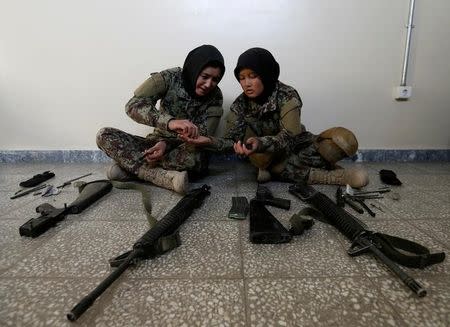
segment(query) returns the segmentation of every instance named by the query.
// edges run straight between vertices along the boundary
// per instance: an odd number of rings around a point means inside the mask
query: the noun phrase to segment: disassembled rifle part
[[[342,191],[341,187],[338,188],[336,194],[336,202],[339,207],[343,207],[347,204],[360,214],[364,213],[364,209],[370,216],[374,217],[377,215],[365,204],[364,200],[373,199],[379,199],[383,198],[383,194],[391,191],[390,187],[385,186],[371,191],[360,191],[353,189],[350,185],[346,185],[345,192]]]
[[[21,236],[36,237],[40,235],[55,225],[69,214],[78,214],[109,192],[112,188],[111,182],[107,180],[98,180],[85,184],[79,188],[79,195],[77,199],[69,205],[65,204],[63,208],[56,208],[48,203],[41,204],[36,208],[36,212],[42,215],[39,217],[30,219],[19,228],[19,232]]]
[[[289,186],[289,192],[296,196],[303,201],[312,205],[317,209],[322,212],[328,223],[334,226],[353,243],[347,253],[351,256],[355,256],[367,253],[371,253],[382,262],[410,288],[417,296],[422,297],[426,295],[427,291],[417,282],[399,267],[396,263],[409,267],[416,268],[423,268],[441,262],[445,259],[445,252],[432,253],[425,247],[415,242],[405,239],[377,232],[370,231],[366,225],[337,205],[323,193],[317,191],[309,185],[297,184]]]
[[[43,172],[43,173],[35,175],[31,178],[27,180],[20,183],[19,182],[19,186],[27,188],[36,186],[43,182],[44,182],[54,177],[55,175],[53,172],[49,171],[48,171]]]
[[[37,186],[30,189],[22,190],[17,191],[10,199],[15,199],[31,193],[42,189],[47,187],[47,184],[43,184],[38,186]]]
[[[89,173],[82,176],[78,177],[77,177],[73,179],[66,181],[62,184],[56,187],[59,188],[57,189],[63,188],[68,185],[69,185],[73,182],[88,176],[92,175],[92,173]]]
[[[290,210],[291,200],[274,197],[272,193],[266,186],[258,185],[256,197],[250,201],[250,227],[249,238],[252,243],[261,244],[271,244],[286,243],[290,241],[293,236],[301,235],[305,230],[311,228],[314,223],[312,219],[306,216],[306,213],[302,211],[297,214],[292,215],[289,221],[291,226],[289,230],[282,224],[278,220],[264,205],[268,205],[286,210]]]
[[[246,218],[249,211],[249,204],[247,198],[242,196],[237,196],[239,197],[232,197],[232,206],[228,214],[228,217],[234,219],[244,219]]]
[[[206,197],[210,194],[208,185],[204,185],[200,188],[189,191],[163,218],[162,218],[141,237],[133,246],[132,250],[129,251],[114,259],[114,262],[121,261],[120,265],[112,271],[108,277],[78,303],[72,309],[67,315],[67,319],[71,321],[77,320],[95,301],[129,266],[145,259],[155,257],[154,248],[155,243],[163,236],[172,233],[179,228],[184,221],[188,218],[195,209],[200,207]]]

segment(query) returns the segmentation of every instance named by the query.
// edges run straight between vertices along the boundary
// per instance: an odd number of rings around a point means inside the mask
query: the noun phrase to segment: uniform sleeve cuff
[[[174,119],[174,117],[170,115],[166,114],[160,114],[160,115],[157,122],[157,126],[159,129],[166,130],[167,132],[168,128],[168,124],[170,120]]]
[[[256,150],[256,152],[264,152],[268,151],[270,152],[272,145],[272,140],[268,137],[258,137],[259,142],[258,147]]]

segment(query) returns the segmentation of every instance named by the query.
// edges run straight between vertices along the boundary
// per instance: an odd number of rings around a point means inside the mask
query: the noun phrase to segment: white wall
[[[251,47],[260,46],[270,50],[281,65],[281,80],[297,89],[304,100],[302,120],[309,130],[316,133],[331,126],[342,125],[354,130],[363,149],[448,149],[450,145],[450,0],[417,0],[408,81],[413,88],[413,97],[407,102],[396,102],[392,96],[392,88],[400,83],[409,0],[263,0],[226,0],[141,0],[137,1],[87,0],[68,1],[62,0],[0,0],[0,150],[39,149],[96,149],[95,134],[101,126],[114,126],[136,134],[145,134],[148,128],[134,122],[125,115],[124,106],[134,90],[151,72],[182,65],[188,50],[205,43],[213,44],[221,50],[226,60],[227,73],[220,85],[225,96],[225,111],[241,90],[232,73],[239,54]]]

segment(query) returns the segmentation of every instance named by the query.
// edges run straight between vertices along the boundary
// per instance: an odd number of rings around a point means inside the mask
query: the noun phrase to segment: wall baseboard
[[[424,162],[434,162],[432,161],[446,162],[450,161],[450,149],[441,149],[407,150],[366,150],[363,149],[358,151],[357,155],[355,160],[359,162]]]
[[[44,162],[67,163],[107,163],[112,160],[99,150],[13,150],[9,151],[5,150],[0,150],[0,163],[21,163]],[[450,149],[401,150],[367,150],[361,149],[352,159],[353,161],[362,162],[431,162],[435,161],[446,162],[450,161]],[[217,162],[235,160],[236,156],[232,155],[213,155],[212,161]]]

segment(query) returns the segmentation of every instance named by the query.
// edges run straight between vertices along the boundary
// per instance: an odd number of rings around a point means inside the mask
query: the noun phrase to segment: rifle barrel
[[[357,241],[363,246],[368,246],[368,249],[396,275],[402,280],[404,284],[410,288],[414,293],[420,297],[426,296],[427,292],[425,288],[405,272],[395,263],[390,259],[382,252],[371,242],[367,238],[362,238]]]
[[[103,281],[90,293],[82,299],[79,303],[75,305],[72,309],[67,315],[68,320],[73,321],[77,320],[95,301],[115,280],[119,278],[124,271],[130,266],[133,260],[141,255],[140,250],[133,250],[130,254],[120,266],[113,270],[107,278]]]
[[[199,207],[206,196],[210,194],[209,190],[210,186],[204,185],[202,187],[192,190],[187,194],[160,220],[139,239],[133,246],[133,250],[115,270],[101,283],[90,293],[79,302],[67,315],[67,319],[71,321],[77,320],[94,302],[133,262],[134,260],[146,258],[147,253],[150,249],[151,245],[155,243],[164,233],[176,230],[191,214],[194,209]]]

